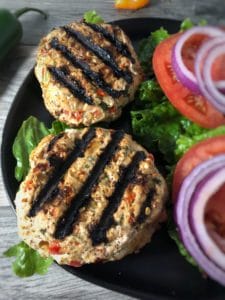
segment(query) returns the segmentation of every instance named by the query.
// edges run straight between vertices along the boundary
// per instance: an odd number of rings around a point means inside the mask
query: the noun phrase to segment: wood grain
[[[110,21],[123,18],[152,17],[184,19],[187,16],[196,21],[204,19],[213,24],[225,24],[224,16],[225,10],[225,0],[151,0],[151,5],[147,8],[133,12],[129,11],[118,11],[114,9],[112,0],[101,1],[93,0],[89,1],[85,0],[80,1],[74,0],[69,0],[65,1],[59,0],[22,0],[18,1],[10,0],[0,0],[0,7],[5,7],[12,11],[25,6],[38,7],[48,12],[49,16],[47,20],[43,20],[42,16],[35,13],[29,13],[21,17],[21,21],[23,25],[24,33],[20,44],[10,53],[0,69],[0,135],[2,136],[3,127],[9,109],[15,95],[28,72],[35,62],[35,53],[37,45],[41,37],[53,27],[67,23],[75,19],[81,19],[84,12],[91,9],[95,9],[103,16],[106,21]],[[67,273],[57,266],[55,264],[46,276],[33,276],[32,278],[20,279],[12,275],[9,259],[4,258],[2,254],[7,248],[18,241],[15,215],[9,207],[3,207],[8,206],[7,197],[1,177],[0,180],[0,226],[0,300],[23,299],[116,299],[132,299],[94,285],[84,281]]]

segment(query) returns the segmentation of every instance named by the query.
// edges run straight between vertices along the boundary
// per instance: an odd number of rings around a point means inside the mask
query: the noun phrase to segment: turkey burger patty
[[[100,128],[70,129],[56,136],[50,135],[45,137],[33,151],[30,156],[30,170],[26,178],[21,184],[15,200],[18,220],[19,235],[30,246],[39,251],[41,255],[46,257],[51,256],[59,263],[77,266],[100,261],[107,261],[120,259],[126,255],[138,250],[150,241],[152,235],[164,215],[164,208],[167,192],[165,181],[154,165],[153,158],[145,149],[132,140],[131,136],[123,132]]]
[[[83,22],[74,22],[68,25],[56,28],[41,40],[37,55],[37,63],[35,69],[36,76],[41,85],[45,106],[54,117],[71,126],[85,125],[86,126],[102,121],[110,121],[116,119],[121,115],[122,109],[127,103],[133,100],[135,91],[142,80],[142,71],[137,57],[129,39],[125,34],[118,26],[107,24],[90,24]]]

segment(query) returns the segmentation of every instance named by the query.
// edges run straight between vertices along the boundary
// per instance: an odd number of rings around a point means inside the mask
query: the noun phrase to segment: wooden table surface
[[[0,0],[0,7],[8,8],[12,11],[26,6],[30,6],[40,8],[46,11],[50,15],[46,21],[39,15],[35,13],[29,13],[21,17],[24,31],[23,37],[19,45],[10,53],[5,61],[0,67],[0,136],[2,136],[3,127],[8,111],[17,91],[31,67],[34,65],[36,48],[40,38],[53,27],[64,24],[73,20],[79,20],[85,11],[92,9],[96,10],[103,16],[106,21],[110,21],[123,18],[144,17],[176,18],[181,20],[187,16],[196,21],[201,19],[205,19],[212,24],[225,24],[225,0],[151,0],[151,5],[147,8],[133,12],[129,11],[118,11],[113,8],[113,0],[102,1],[92,0],[71,0],[67,1],[57,0],[21,0],[17,1],[11,0]],[[16,278],[12,273],[9,260],[3,257],[2,254],[8,247],[14,244],[19,240],[17,235],[16,218],[8,204],[7,199],[7,195],[3,185],[2,178],[0,178],[0,291],[0,300],[23,299],[116,299],[120,300],[132,298],[89,283],[69,274],[54,264],[46,276],[35,276],[25,279]]]

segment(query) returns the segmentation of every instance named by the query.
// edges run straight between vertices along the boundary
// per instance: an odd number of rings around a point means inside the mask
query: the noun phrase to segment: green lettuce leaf
[[[164,95],[158,83],[154,80],[149,80],[142,82],[139,87],[139,93],[138,95],[140,100],[144,102],[149,106],[151,105],[152,107],[153,102],[159,102],[161,98],[162,99]]]
[[[178,233],[178,232],[174,223],[172,217],[169,217],[169,221],[167,225],[168,225],[168,232],[170,237],[176,244],[181,255],[191,264],[196,267],[198,267],[197,263],[196,262],[191,255],[190,255],[181,241],[179,236]]]
[[[177,162],[178,156],[176,152],[178,147],[181,148],[181,145],[176,143],[182,135],[190,138],[208,131],[206,129],[202,128],[190,121],[179,113],[170,103],[163,93],[159,86],[155,80],[148,80],[141,84],[138,93],[140,99],[136,102],[136,106],[131,112],[131,117],[133,132],[139,141],[147,148],[154,153],[160,152],[163,155],[164,161],[171,165]]]
[[[221,126],[214,129],[207,129],[203,128],[184,117],[174,108],[163,94],[158,84],[152,79],[141,84],[137,94],[139,98],[135,103],[131,112],[131,117],[133,133],[140,142],[150,151],[156,154],[160,153],[160,162],[164,165],[167,183],[169,188],[171,187],[174,169],[178,160],[182,157],[185,152],[198,142],[208,138],[221,135],[225,135],[225,126]],[[174,223],[171,218],[169,218],[168,231],[170,237],[174,240],[178,247],[180,254],[190,263],[195,266],[197,266],[197,264],[189,254],[181,241]]]
[[[27,277],[31,276],[36,273],[40,275],[42,275],[46,274],[46,273],[53,262],[54,261],[50,258],[45,258],[41,257],[39,253],[31,248],[26,244],[23,242],[21,242],[16,245],[13,246],[7,250],[4,254],[7,257],[15,257],[15,261],[12,263],[12,267],[13,271],[17,276],[22,277]]]
[[[36,118],[32,116],[25,120],[22,124],[18,132],[14,142],[12,150],[13,154],[16,159],[15,176],[18,181],[24,179],[28,172],[29,168],[29,156],[31,152],[37,145],[41,139],[45,136],[49,134],[49,130],[47,129],[45,125]]]
[[[137,139],[147,148],[154,153],[160,152],[162,154],[164,161],[171,166],[175,164],[183,155],[187,150],[195,144],[207,138],[213,137],[225,134],[225,126],[221,126],[214,129],[209,129],[203,128],[184,117],[174,108],[163,94],[155,80],[148,80],[141,84],[138,93],[139,98],[136,102],[136,105],[131,112],[131,119],[133,132]]]
[[[214,129],[206,129],[199,132],[192,132],[192,134],[187,135],[181,134],[177,140],[176,143],[175,155],[177,158],[178,159],[183,156],[183,154],[195,144],[205,139],[214,137],[222,135],[225,135],[225,126],[223,125],[224,126],[220,126]],[[194,127],[195,124],[192,124],[194,125],[190,127]]]
[[[165,29],[161,27],[161,28],[151,33],[150,36],[144,39],[140,42],[138,52],[138,56],[144,71],[147,75],[152,75],[153,73],[152,68],[152,64],[151,62],[153,53],[156,47],[160,42],[169,37],[169,33]]]
[[[131,111],[131,115],[133,132],[143,145],[148,148],[152,152],[154,153],[161,152],[163,155],[166,162],[173,163],[175,159],[174,154],[174,149],[176,145],[176,139],[179,137],[181,129],[180,120],[181,117],[174,108],[170,105],[168,101],[163,102],[158,104],[151,108],[148,108],[143,110]]]
[[[195,27],[195,25],[191,19],[189,18],[187,18],[183,20],[180,26],[180,31],[185,31],[193,27],[194,25]]]
[[[102,17],[98,14],[97,13],[95,10],[93,10],[85,12],[83,17],[86,22],[88,23],[92,23],[96,24],[103,23],[104,21]]]
[[[185,18],[187,19],[184,19],[180,26],[180,31],[185,31],[197,25],[200,26],[204,26],[208,23],[207,22],[206,20],[200,20],[197,24],[193,22],[190,18]]]

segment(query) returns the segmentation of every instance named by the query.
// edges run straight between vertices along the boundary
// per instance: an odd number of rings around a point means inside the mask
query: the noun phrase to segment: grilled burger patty
[[[87,128],[85,129],[69,129],[56,136],[50,135],[44,138],[30,155],[30,171],[26,178],[21,184],[15,200],[18,220],[19,233],[22,239],[29,245],[40,252],[44,256],[52,256],[58,263],[78,266],[83,264],[120,259],[126,255],[139,249],[149,242],[153,233],[162,219],[166,195],[166,183],[154,165],[153,158],[144,148],[139,145],[128,135],[123,132],[100,128]]]
[[[53,116],[63,122],[71,126],[85,125],[86,126],[102,121],[110,121],[116,119],[121,115],[122,109],[127,103],[133,100],[135,91],[142,80],[142,73],[141,68],[134,50],[129,39],[125,34],[118,26],[106,24],[97,25],[80,22],[74,22],[69,25],[54,29],[45,37],[41,40],[38,51],[35,72],[37,78],[41,85],[45,106]]]

